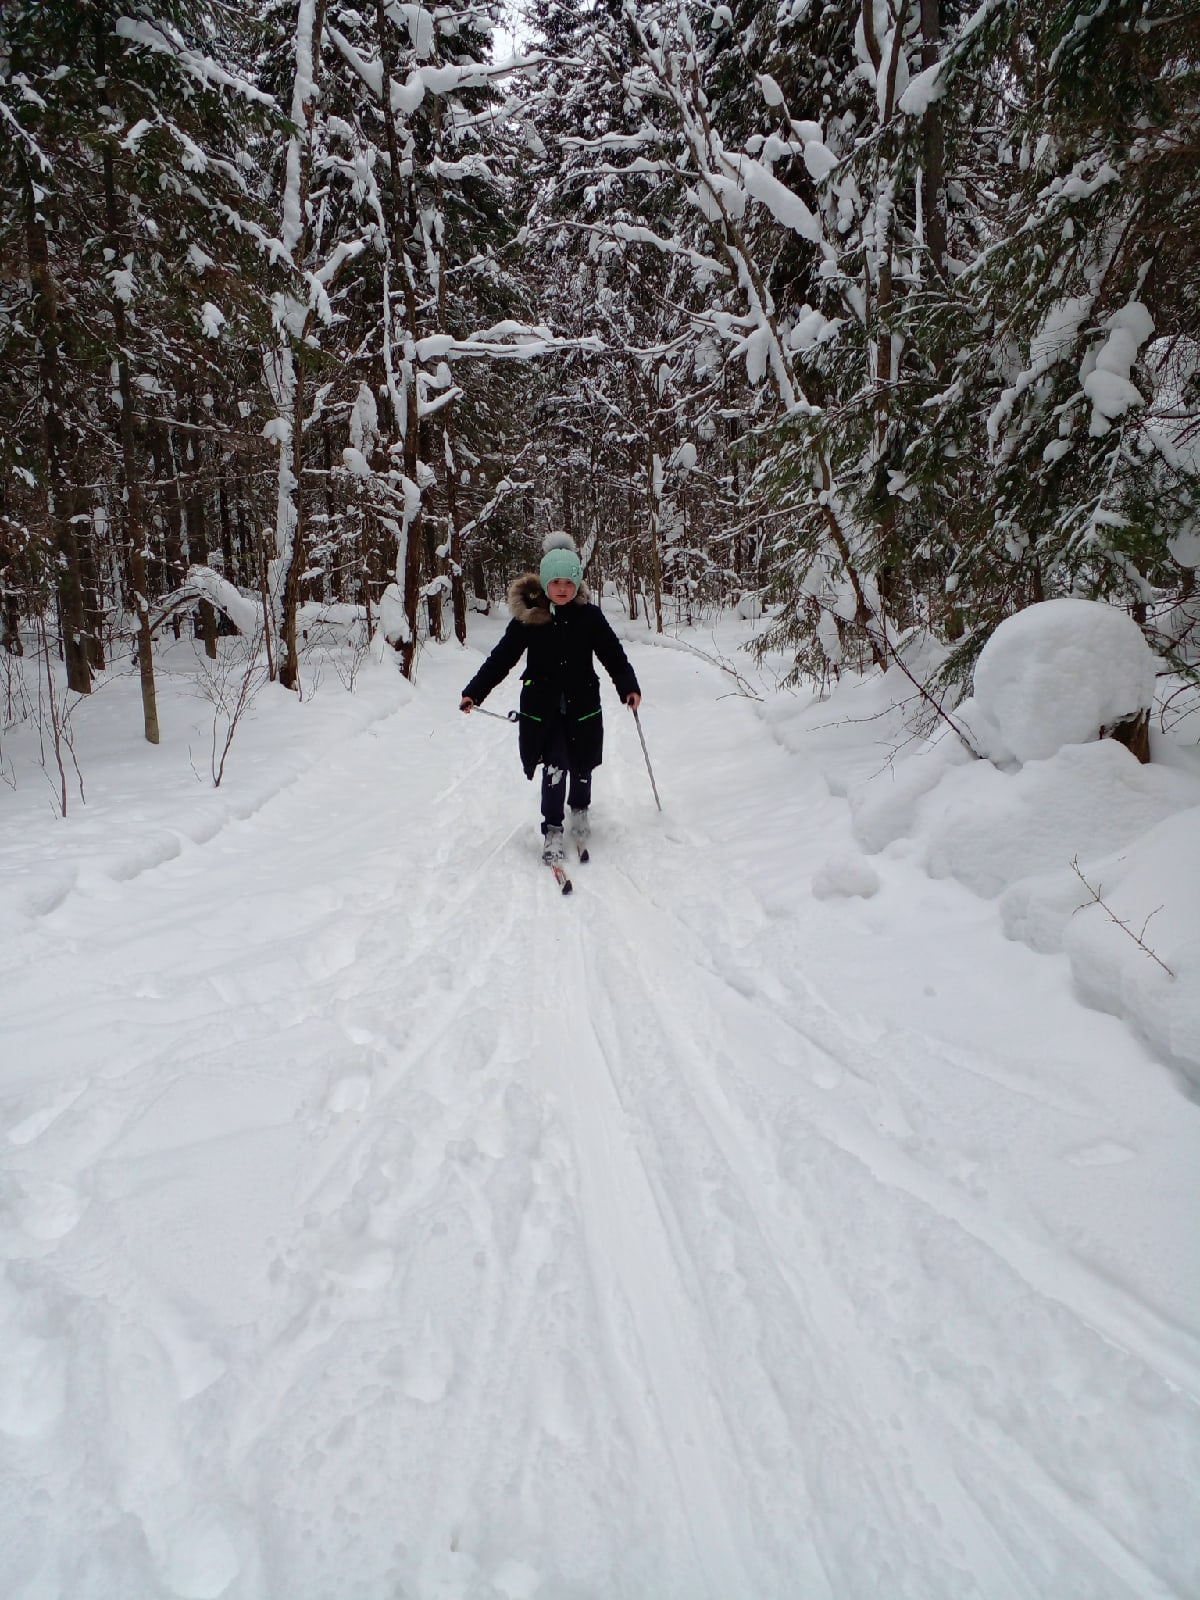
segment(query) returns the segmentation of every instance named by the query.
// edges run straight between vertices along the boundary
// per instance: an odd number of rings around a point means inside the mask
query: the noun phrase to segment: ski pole
[[[640,718],[636,707],[631,707],[634,717],[656,803],[658,809],[661,813],[662,808],[643,732],[641,728]]]
[[[511,710],[505,714],[500,714],[489,711],[477,704],[472,707],[473,712],[491,717],[497,720],[504,720],[508,722],[515,722],[519,720],[520,714],[517,710]]]

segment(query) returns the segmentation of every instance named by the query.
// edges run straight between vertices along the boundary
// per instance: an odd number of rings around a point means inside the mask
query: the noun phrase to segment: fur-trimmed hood
[[[507,595],[509,610],[514,619],[521,623],[535,625],[549,622],[551,618],[550,602],[537,573],[527,572],[514,579],[510,584]],[[590,601],[590,594],[585,580],[580,586],[570,605],[587,605]]]

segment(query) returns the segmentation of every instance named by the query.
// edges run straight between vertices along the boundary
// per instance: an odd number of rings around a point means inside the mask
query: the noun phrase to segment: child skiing
[[[543,768],[541,799],[544,862],[559,867],[564,857],[564,806],[570,805],[572,834],[581,849],[587,837],[592,771],[602,760],[603,730],[599,683],[592,658],[599,657],[623,702],[636,712],[641,698],[638,681],[617,636],[598,606],[591,603],[574,542],[563,532],[548,535],[539,572],[520,575],[509,585],[508,602],[512,618],[504,635],[462,693],[460,709],[467,714],[505,678],[524,653],[526,658],[520,699],[519,754],[526,776],[531,779],[540,762]]]

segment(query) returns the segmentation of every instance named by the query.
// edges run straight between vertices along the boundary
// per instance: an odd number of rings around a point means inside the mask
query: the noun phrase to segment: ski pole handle
[[[504,720],[508,722],[514,722],[518,721],[520,713],[514,709],[505,714],[500,714],[489,711],[477,704],[472,706],[472,711],[476,713],[491,717],[497,720]]]

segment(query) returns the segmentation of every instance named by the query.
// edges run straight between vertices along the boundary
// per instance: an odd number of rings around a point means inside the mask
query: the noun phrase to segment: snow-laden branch
[[[155,630],[176,611],[188,605],[206,600],[226,616],[242,634],[252,636],[262,624],[261,601],[244,594],[213,569],[202,565],[192,565],[179,587],[158,602],[159,611],[151,626]]]
[[[512,321],[503,321],[464,339],[458,339],[448,334],[435,334],[415,341],[416,356],[422,360],[486,357],[504,359],[526,360],[561,351],[580,350],[603,353],[607,347],[597,335],[580,338],[561,338],[543,325],[528,325]]]
[[[246,80],[231,73],[214,60],[190,48],[172,26],[165,22],[152,23],[144,19],[121,17],[116,20],[114,30],[117,36],[151,51],[169,57],[188,75],[208,88],[228,89],[250,100],[272,108],[276,103],[274,98]]]
[[[196,186],[186,183],[182,191],[200,207],[231,227],[235,233],[251,239],[260,251],[271,263],[289,266],[293,265],[291,253],[281,238],[271,234],[258,223],[244,217],[232,207]]]
[[[810,242],[820,244],[823,236],[820,222],[798,195],[774,176],[762,162],[741,153],[721,151],[721,160],[728,170],[735,175],[750,196],[768,208],[779,223]]]
[[[953,69],[958,65],[975,34],[1009,4],[1011,0],[983,0],[983,2],[954,34],[947,48],[936,62],[913,77],[899,97],[898,108],[906,116],[919,117],[924,115],[929,105],[940,99],[945,92]]]
[[[781,401],[788,413],[812,414],[815,410],[800,389],[789,353],[779,335],[770,294],[736,221],[748,192],[738,186],[739,162],[751,158],[728,155],[709,124],[695,77],[698,68],[693,47],[686,54],[686,69],[692,74],[691,93],[685,82],[685,60],[650,37],[633,0],[625,0],[624,13],[646,68],[651,71],[672,104],[698,175],[698,186],[691,193],[724,246],[758,329],[746,346],[749,375],[761,378],[769,368]],[[760,163],[754,163],[768,182],[759,183],[758,173],[752,178],[764,195],[778,182]],[[682,12],[679,27],[690,40],[690,25]]]
[[[16,137],[25,144],[43,173],[48,174],[53,172],[53,164],[5,102],[0,99],[0,119],[11,127]]]
[[[589,151],[613,149],[633,149],[660,145],[666,142],[666,137],[661,131],[654,129],[644,129],[634,134],[609,133],[593,138],[586,138],[582,136],[564,135],[558,141],[562,147]]]
[[[460,90],[485,88],[495,79],[515,70],[521,70],[540,62],[541,56],[536,54],[503,62],[469,62],[440,65],[413,65],[403,83],[390,79],[389,98],[392,111],[410,115],[420,107],[427,93],[434,95],[448,95]],[[327,25],[326,33],[347,63],[379,102],[383,100],[384,71],[381,59],[364,57],[336,26]]]
[[[556,222],[547,226],[552,229],[565,228],[586,232],[621,242],[646,244],[665,254],[675,255],[687,261],[696,271],[713,276],[730,276],[730,270],[727,264],[681,243],[677,240],[665,238],[650,228],[617,221],[606,224],[591,224],[572,220]]]

